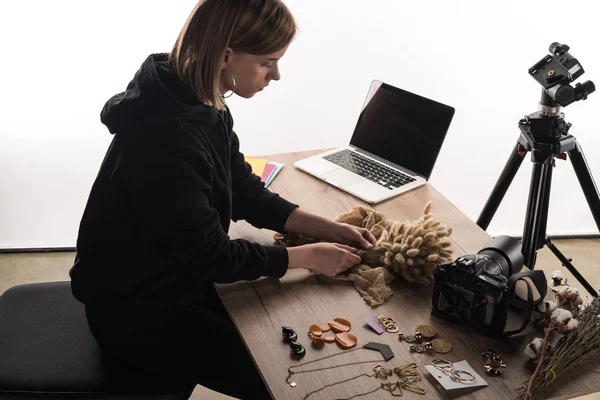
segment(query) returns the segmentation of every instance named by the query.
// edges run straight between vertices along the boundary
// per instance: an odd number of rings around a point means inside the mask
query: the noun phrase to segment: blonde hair
[[[256,55],[263,55],[273,53],[282,49],[292,41],[296,33],[296,23],[288,8],[281,0],[200,0],[191,13],[181,31],[169,56],[169,64],[180,79],[191,87],[200,101],[219,110],[225,110],[225,103],[219,92],[220,65],[228,47],[236,51]]]

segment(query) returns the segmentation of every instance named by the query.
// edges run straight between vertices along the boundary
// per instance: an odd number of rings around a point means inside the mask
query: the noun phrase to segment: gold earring
[[[453,381],[457,382],[461,382],[470,383],[475,381],[475,376],[470,373],[467,371],[459,370],[455,370],[457,371],[452,372],[450,376]],[[462,376],[460,376],[465,374],[466,378]]]

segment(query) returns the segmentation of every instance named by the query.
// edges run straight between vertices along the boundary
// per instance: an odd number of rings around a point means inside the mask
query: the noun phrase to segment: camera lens
[[[485,247],[476,254],[485,256],[496,263],[498,267],[491,272],[503,275],[507,278],[514,273],[518,273],[523,266],[524,260],[521,250],[521,243],[514,238],[502,235],[495,238]]]

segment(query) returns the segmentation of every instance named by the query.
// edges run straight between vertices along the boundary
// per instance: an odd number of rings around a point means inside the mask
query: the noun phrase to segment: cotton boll
[[[544,301],[546,302],[542,302],[538,308],[541,313],[546,314],[553,312],[556,308],[557,307],[555,302],[549,301]]]
[[[558,286],[563,284],[564,277],[561,270],[555,270],[552,275],[551,277],[552,281],[550,282],[551,286]]]
[[[566,324],[573,316],[571,312],[567,310],[560,308],[558,308],[552,312],[551,318],[554,324],[560,326]]]
[[[576,299],[572,301],[575,306],[578,306],[582,304],[583,304],[583,299],[582,297],[578,295]]]
[[[570,319],[566,326],[568,331],[571,331],[575,329],[579,325],[579,321],[577,319],[571,318],[573,319]]]
[[[564,278],[561,270],[555,270],[552,274],[552,279],[562,279]]]
[[[579,290],[576,288],[568,287],[565,294],[566,298],[570,300],[575,300],[578,296],[579,298]]]
[[[567,299],[572,300],[576,298],[579,294],[579,290],[577,288],[573,288],[568,286],[564,286],[556,293],[563,299]]]
[[[531,346],[531,342],[529,345],[527,345],[524,351],[525,356],[532,360],[536,358],[537,358],[537,354],[533,349]]]
[[[528,358],[532,359],[536,359],[541,352],[542,345],[543,341],[543,339],[539,338],[535,338],[534,340],[527,345],[524,351],[524,353]]]

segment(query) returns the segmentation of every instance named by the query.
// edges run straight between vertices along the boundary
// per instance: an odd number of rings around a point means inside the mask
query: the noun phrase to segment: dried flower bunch
[[[597,298],[586,306],[578,290],[567,285],[567,280],[563,276],[561,271],[557,270],[553,274],[549,284],[555,294],[555,301],[544,301],[538,308],[540,316],[534,323],[544,329],[544,337],[535,339],[525,347],[524,354],[537,366],[530,379],[522,384],[517,390],[517,399],[533,399],[543,389],[548,386],[563,372],[577,365],[584,363],[590,358],[600,354],[600,324],[599,309],[600,303]],[[553,347],[551,343],[553,332],[561,334]]]
[[[363,264],[373,267],[387,266],[389,271],[411,282],[426,284],[432,282],[434,269],[439,263],[449,261],[452,257],[451,242],[449,238],[452,232],[452,228],[447,227],[432,218],[430,201],[423,210],[423,214],[418,220],[402,222],[387,219],[383,225],[379,222],[373,226],[377,232],[381,229],[381,234],[375,237],[378,239],[374,250],[362,252]],[[366,227],[369,228],[368,221]]]
[[[431,211],[432,203],[428,202],[425,206],[421,217],[413,221],[397,221],[387,218],[383,213],[361,206],[352,207],[348,212],[337,217],[335,221],[368,229],[378,241],[372,250],[359,250],[357,254],[363,259],[361,263],[335,279],[352,281],[357,289],[371,306],[381,305],[392,293],[387,285],[394,277],[401,277],[407,281],[422,284],[427,284],[433,281],[433,270],[440,263],[450,261],[452,257],[451,241],[448,237],[452,234],[452,229],[433,219]],[[316,242],[315,239],[300,235],[288,234],[274,234],[274,240],[287,246],[294,246]]]

